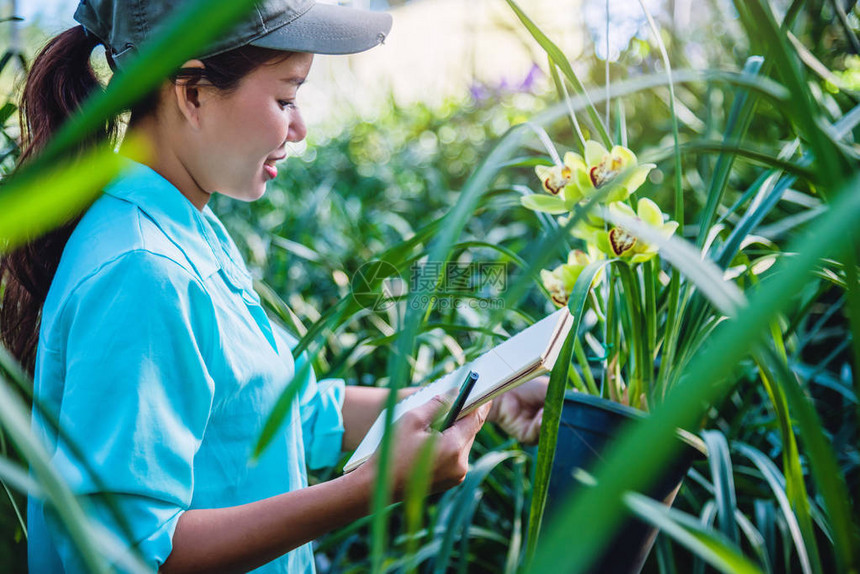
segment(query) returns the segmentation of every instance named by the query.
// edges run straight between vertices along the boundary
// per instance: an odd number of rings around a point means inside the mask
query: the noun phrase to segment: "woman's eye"
[[[294,109],[296,108],[296,104],[294,101],[282,100],[278,100],[278,104],[281,108],[288,109]]]

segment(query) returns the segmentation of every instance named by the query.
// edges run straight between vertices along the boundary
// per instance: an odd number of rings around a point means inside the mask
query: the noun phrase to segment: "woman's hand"
[[[525,444],[536,444],[538,440],[549,379],[545,376],[541,376],[497,397],[493,401],[488,420],[497,424],[510,435]]]
[[[431,427],[451,405],[453,398],[436,396],[425,404],[407,412],[397,421],[394,431],[394,449],[391,461],[391,471],[393,475],[393,491],[396,499],[401,499],[405,488],[420,458],[428,452],[427,443],[433,441],[431,452],[433,458],[430,491],[437,492],[448,489],[461,483],[464,479],[468,470],[468,456],[476,435],[487,419],[491,404],[484,405],[457,421],[448,429],[441,433]],[[377,472],[379,455],[377,451],[364,465],[355,471]]]

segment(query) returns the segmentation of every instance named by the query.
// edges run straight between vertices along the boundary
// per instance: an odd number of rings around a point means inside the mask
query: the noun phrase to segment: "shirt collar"
[[[246,288],[251,284],[251,279],[238,253],[217,218],[208,206],[201,212],[172,184],[148,166],[128,160],[121,174],[104,189],[105,194],[133,203],[151,219],[161,230],[185,255],[203,279],[222,269],[227,280],[238,288]],[[218,227],[217,233],[213,225]]]

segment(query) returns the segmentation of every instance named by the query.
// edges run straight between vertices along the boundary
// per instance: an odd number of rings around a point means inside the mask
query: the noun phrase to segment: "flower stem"
[[[628,399],[630,405],[639,408],[640,404],[640,396],[643,390],[643,374],[646,369],[650,369],[645,333],[643,331],[644,318],[642,310],[640,291],[637,278],[630,265],[620,264],[618,268],[625,296],[630,314],[631,335],[629,339],[630,353],[633,358],[634,369],[628,387]]]
[[[616,304],[614,292],[615,274],[612,270],[614,266],[610,265],[607,269],[606,310],[606,317],[604,341],[605,349],[605,355],[603,361],[604,367],[602,371],[602,382],[601,395],[604,399],[609,397],[609,387],[614,379],[610,373],[611,356],[618,352],[618,325],[615,319],[616,310],[615,309]]]
[[[597,387],[586,356],[580,339],[578,338],[574,344],[574,352],[582,371],[585,382],[588,388],[588,393],[597,396],[601,395]]]
[[[647,346],[646,353],[650,365],[646,367],[647,384],[649,397],[651,396],[654,390],[654,372],[653,363],[655,359],[657,311],[656,306],[656,286],[657,276],[659,272],[658,263],[659,259],[655,258],[647,262],[643,265],[644,273],[644,300],[645,312],[646,334],[644,341]]]

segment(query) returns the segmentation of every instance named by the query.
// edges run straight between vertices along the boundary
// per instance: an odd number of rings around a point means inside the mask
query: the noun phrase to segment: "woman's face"
[[[265,183],[277,175],[276,163],[286,157],[286,142],[299,142],[306,136],[306,127],[296,105],[297,90],[307,77],[313,58],[313,54],[295,53],[286,58],[259,66],[240,81],[236,89],[226,92],[207,86],[200,86],[198,94],[198,112],[199,124],[191,141],[193,149],[186,150],[190,174],[204,194],[216,192],[244,201],[252,201],[261,197],[265,191]]]

